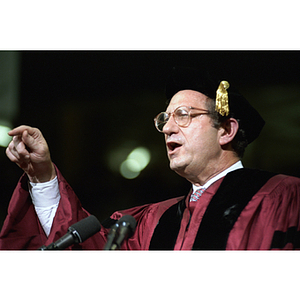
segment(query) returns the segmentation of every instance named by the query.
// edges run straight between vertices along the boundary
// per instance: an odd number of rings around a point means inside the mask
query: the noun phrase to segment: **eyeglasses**
[[[163,132],[163,128],[164,126],[173,115],[175,121],[178,126],[182,127],[186,127],[190,124],[193,117],[204,114],[210,114],[208,110],[187,106],[180,106],[175,109],[172,113],[162,112],[158,114],[154,120],[155,124],[155,126],[159,132]],[[195,114],[191,114],[193,110],[198,110],[203,111]]]

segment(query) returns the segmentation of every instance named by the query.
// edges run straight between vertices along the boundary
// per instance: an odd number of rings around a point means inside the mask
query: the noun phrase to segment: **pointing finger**
[[[34,128],[25,125],[21,125],[21,126],[15,128],[8,132],[8,135],[13,136],[19,135],[21,136],[25,130],[31,131]]]

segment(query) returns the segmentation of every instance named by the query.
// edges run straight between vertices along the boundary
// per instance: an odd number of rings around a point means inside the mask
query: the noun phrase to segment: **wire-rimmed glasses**
[[[209,114],[209,111],[204,109],[192,107],[190,106],[178,106],[172,113],[162,112],[160,113],[154,118],[155,126],[159,132],[163,132],[163,128],[164,126],[173,115],[175,121],[178,126],[182,127],[186,127],[190,124],[193,117],[204,114]],[[193,113],[192,115],[193,110],[197,110],[202,111],[199,113]]]

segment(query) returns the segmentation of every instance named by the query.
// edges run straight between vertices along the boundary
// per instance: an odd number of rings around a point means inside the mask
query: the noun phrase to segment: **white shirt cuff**
[[[29,182],[29,192],[31,196],[34,207],[39,219],[42,226],[47,236],[50,234],[51,229],[53,221],[60,199],[60,195],[57,176],[52,180],[47,182],[41,183],[35,183]]]

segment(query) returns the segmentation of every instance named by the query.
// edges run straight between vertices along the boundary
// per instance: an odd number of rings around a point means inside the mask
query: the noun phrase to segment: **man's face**
[[[192,120],[188,127],[181,127],[176,124],[173,116],[168,120],[163,129],[165,135],[165,139],[168,157],[170,161],[170,168],[182,176],[195,183],[200,173],[203,178],[209,178],[214,171],[221,154],[221,147],[219,143],[220,131],[213,127],[211,121],[210,116],[206,114],[198,115],[195,113],[196,116],[192,118]],[[206,110],[205,102],[207,98],[206,96],[198,92],[191,90],[183,90],[174,95],[166,111],[168,113],[172,113],[178,106],[190,106]]]

